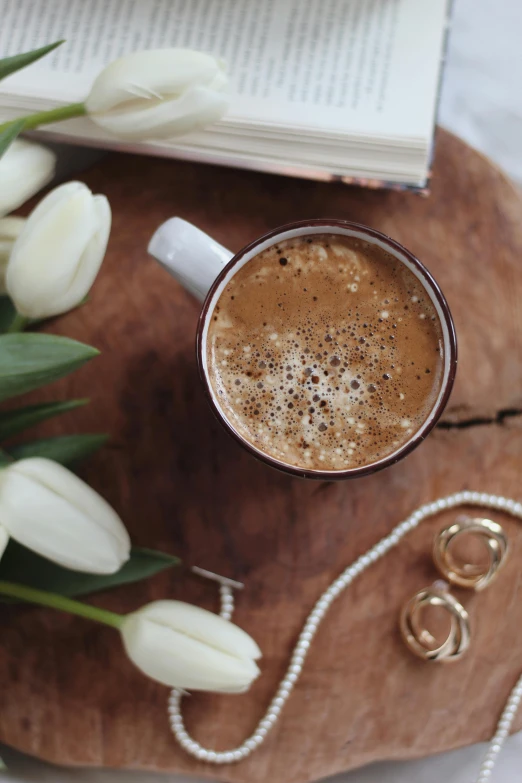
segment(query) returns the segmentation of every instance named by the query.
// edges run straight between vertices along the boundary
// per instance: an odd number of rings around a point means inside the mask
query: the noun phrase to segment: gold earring
[[[434,561],[438,569],[447,581],[454,585],[479,591],[487,587],[496,576],[508,553],[508,540],[501,525],[489,519],[459,516],[453,524],[443,529],[435,538],[433,552]],[[459,561],[450,550],[458,539],[462,540],[467,536],[479,537],[485,547],[489,560],[488,565],[484,566]]]
[[[470,639],[469,617],[467,611],[449,592],[449,585],[440,579],[431,586],[418,592],[406,603],[401,612],[400,619],[400,628],[404,641],[413,653],[424,660],[438,662],[447,661],[453,661],[461,657],[469,647]],[[422,613],[428,607],[441,607],[449,613],[451,625],[446,640],[440,645],[430,632],[422,626]]]

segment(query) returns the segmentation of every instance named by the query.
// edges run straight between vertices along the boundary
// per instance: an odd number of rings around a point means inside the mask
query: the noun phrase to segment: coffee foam
[[[341,470],[368,465],[383,459],[409,441],[429,416],[440,390],[443,368],[441,327],[433,305],[420,282],[403,264],[380,248],[364,241],[335,235],[316,235],[283,241],[257,255],[235,274],[220,296],[210,322],[207,341],[207,355],[211,384],[227,419],[242,436],[260,450],[288,464],[305,469]]]

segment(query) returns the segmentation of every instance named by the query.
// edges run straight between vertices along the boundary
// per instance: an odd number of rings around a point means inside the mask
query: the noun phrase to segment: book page
[[[66,43],[49,56],[1,83],[1,94],[25,95],[59,101],[83,100],[92,81],[103,65],[124,53],[139,49],[179,46],[212,52],[225,60],[231,80],[232,104],[224,123],[256,123],[331,132],[369,134],[426,139],[431,135],[448,5],[449,0],[45,0],[0,0],[0,55],[10,55],[65,37]]]

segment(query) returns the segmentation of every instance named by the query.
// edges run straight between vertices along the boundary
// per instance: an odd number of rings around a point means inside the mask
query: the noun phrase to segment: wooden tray
[[[236,620],[258,640],[264,652],[263,674],[247,696],[193,695],[187,709],[188,727],[203,744],[222,749],[236,746],[254,728],[283,673],[299,629],[313,603],[332,578],[421,503],[466,487],[521,497],[522,426],[522,206],[520,194],[491,163],[448,134],[440,131],[432,194],[428,200],[408,193],[370,191],[187,163],[110,154],[83,178],[94,191],[109,195],[115,221],[106,262],[88,305],[47,327],[99,346],[102,356],[45,395],[91,396],[92,404],[41,429],[41,434],[108,430],[113,440],[82,473],[119,510],[137,543],[177,552],[186,560],[245,581],[246,589],[239,599]],[[460,343],[459,377],[443,423],[411,457],[383,473],[357,481],[334,484],[293,480],[257,462],[224,433],[206,405],[198,379],[193,348],[198,305],[145,254],[148,238],[159,223],[175,213],[193,222],[234,251],[272,227],[307,217],[333,216],[367,223],[397,238],[424,260],[440,282],[453,309]],[[429,556],[433,535],[448,518],[441,517],[425,524],[365,574],[335,603],[315,642],[301,678],[275,730],[257,752],[241,764],[218,768],[196,763],[178,748],[169,731],[166,710],[167,690],[142,677],[125,659],[115,632],[79,620],[37,609],[2,608],[0,740],[22,750],[57,763],[187,772],[239,783],[303,783],[379,759],[418,757],[488,738],[522,666],[522,525],[506,517],[506,529],[514,547],[510,561],[494,586],[481,595],[456,593],[469,609],[473,625],[472,647],[466,658],[452,666],[429,666],[411,656],[401,642],[396,619],[402,602],[436,577]],[[128,611],[154,598],[172,596],[216,608],[216,589],[178,571],[97,597],[92,601],[116,611]]]

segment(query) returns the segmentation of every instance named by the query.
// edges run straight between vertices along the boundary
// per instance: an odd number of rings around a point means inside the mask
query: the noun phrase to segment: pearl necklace
[[[185,691],[173,688],[169,697],[168,710],[171,729],[180,746],[189,754],[198,760],[214,764],[226,764],[240,761],[248,756],[263,743],[268,733],[275,724],[299,677],[310,646],[319,626],[335,599],[366,569],[385,555],[424,520],[441,512],[462,505],[474,505],[505,512],[522,520],[522,503],[504,497],[470,491],[462,491],[420,507],[390,533],[343,571],[325,591],[316,603],[304,625],[292,654],[289,666],[265,714],[252,735],[234,750],[220,752],[207,749],[191,738],[185,728],[181,711],[181,701]],[[522,699],[522,675],[511,692],[481,766],[476,783],[486,783],[490,778],[497,757],[508,735]],[[233,612],[234,601],[231,587],[225,583],[220,586],[221,607],[220,616],[230,621]]]

